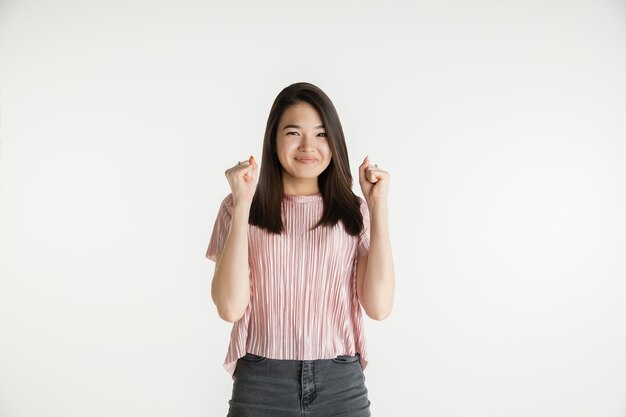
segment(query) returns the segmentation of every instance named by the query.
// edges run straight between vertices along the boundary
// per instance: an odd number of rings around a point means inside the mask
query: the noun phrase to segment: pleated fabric
[[[237,360],[248,352],[274,359],[309,360],[334,358],[338,355],[361,355],[360,362],[362,369],[366,368],[368,361],[362,313],[356,290],[356,268],[358,255],[369,253],[370,224],[369,211],[365,200],[359,197],[365,227],[359,236],[349,236],[340,220],[334,227],[322,226],[310,231],[323,213],[322,193],[311,195],[285,195],[282,204],[282,216],[285,230],[282,235],[272,234],[254,225],[248,225],[248,248],[251,294],[250,302],[242,318],[233,324],[228,349],[223,366],[233,379]],[[216,261],[216,254],[221,253],[229,231],[234,198],[229,192],[220,205],[206,253],[208,259]]]

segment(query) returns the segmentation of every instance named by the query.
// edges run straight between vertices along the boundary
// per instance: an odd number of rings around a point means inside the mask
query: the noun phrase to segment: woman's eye
[[[299,135],[299,133],[294,131],[289,131],[291,132],[287,132],[287,135],[295,134]],[[317,135],[321,135],[322,137],[326,137],[326,133],[325,132],[321,132]]]

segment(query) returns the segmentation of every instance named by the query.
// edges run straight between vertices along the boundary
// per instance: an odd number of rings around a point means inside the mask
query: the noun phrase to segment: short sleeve
[[[232,193],[229,193],[222,201],[218,211],[205,257],[215,262],[217,261],[216,255],[222,252],[225,242],[229,232],[232,217],[233,199]]]
[[[357,249],[357,253],[359,256],[368,255],[369,251],[370,237],[370,220],[369,211],[366,200],[360,198],[360,210],[362,214],[363,218],[363,229],[359,237]]]

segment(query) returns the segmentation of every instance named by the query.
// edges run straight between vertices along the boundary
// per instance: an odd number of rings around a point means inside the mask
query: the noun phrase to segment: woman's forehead
[[[314,127],[318,128],[322,123],[320,115],[314,107],[307,103],[298,103],[287,108],[281,116],[280,121],[281,124],[286,124],[295,125],[301,127]]]

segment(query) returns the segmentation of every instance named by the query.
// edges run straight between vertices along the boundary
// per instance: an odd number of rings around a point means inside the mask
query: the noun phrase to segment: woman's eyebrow
[[[292,124],[289,124],[284,127],[283,126],[283,130],[289,128],[301,128],[301,126]],[[321,128],[325,128],[326,127],[322,124],[315,127],[317,129]]]

